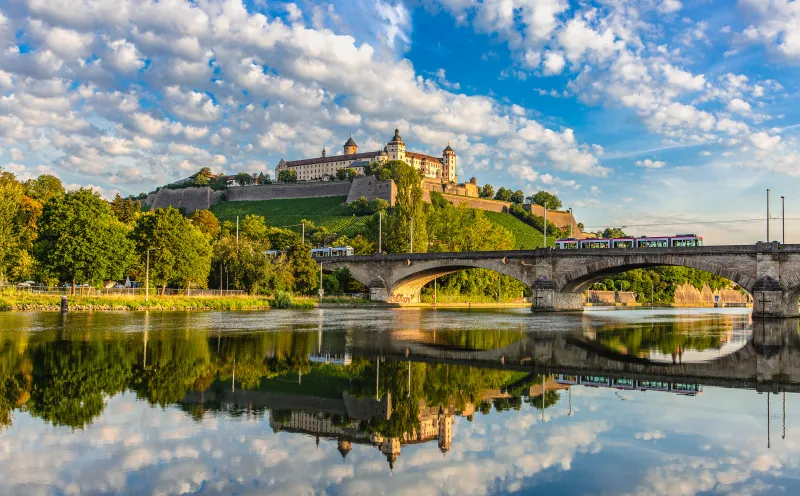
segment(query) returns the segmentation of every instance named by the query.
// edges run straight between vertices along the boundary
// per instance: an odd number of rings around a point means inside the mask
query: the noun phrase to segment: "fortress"
[[[457,183],[456,165],[457,161],[456,153],[449,144],[442,152],[442,157],[435,157],[415,152],[407,151],[406,146],[399,133],[399,129],[395,129],[395,134],[382,150],[359,153],[358,146],[351,136],[343,146],[343,155],[327,156],[327,150],[323,147],[321,157],[289,161],[281,159],[276,169],[276,179],[281,171],[291,169],[296,171],[298,181],[321,180],[327,180],[334,177],[338,169],[353,168],[358,174],[363,175],[365,166],[373,162],[385,162],[397,160],[402,161],[418,170],[422,170],[425,178],[437,180],[443,183]]]

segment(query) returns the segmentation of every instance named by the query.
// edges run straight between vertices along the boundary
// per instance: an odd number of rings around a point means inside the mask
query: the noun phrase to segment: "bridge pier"
[[[532,301],[531,312],[583,312],[583,303],[581,294],[564,292],[558,292],[553,281],[544,279],[535,282],[532,288]]]

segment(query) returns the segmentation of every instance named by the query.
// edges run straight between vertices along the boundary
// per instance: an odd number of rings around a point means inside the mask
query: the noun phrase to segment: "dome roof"
[[[389,142],[398,142],[402,143],[403,141],[400,135],[399,134],[399,129],[395,129],[395,133],[391,141]]]
[[[357,145],[352,138],[352,136],[350,136],[346,143],[345,142],[344,146],[353,146],[357,147]]]

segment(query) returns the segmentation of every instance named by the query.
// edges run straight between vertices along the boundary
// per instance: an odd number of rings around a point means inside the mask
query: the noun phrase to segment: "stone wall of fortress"
[[[150,193],[141,203],[151,209],[166,208],[171,206],[178,209],[183,209],[188,215],[197,210],[206,209],[220,200],[222,193],[218,191],[214,191],[207,187],[200,188],[189,188],[173,190],[163,188],[154,193]]]
[[[306,182],[294,184],[282,184],[239,186],[226,188],[226,198],[230,201],[250,201],[284,199],[325,197],[334,196],[346,196],[350,193],[351,185],[349,181],[333,181],[329,182]]]
[[[379,198],[386,200],[392,206],[394,206],[397,192],[396,184],[392,180],[380,181],[373,176],[360,176],[353,179],[348,192],[347,203],[354,202],[363,197],[369,200],[373,200]]]

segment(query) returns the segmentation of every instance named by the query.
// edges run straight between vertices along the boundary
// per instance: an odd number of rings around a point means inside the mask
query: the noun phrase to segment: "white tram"
[[[311,254],[312,258],[342,257],[343,256],[354,256],[354,249],[349,246],[344,246],[342,247],[329,247],[315,248],[311,250]]]
[[[674,236],[652,237],[645,236],[639,237],[613,238],[595,238],[579,239],[573,238],[559,239],[555,241],[555,249],[582,249],[625,248],[655,248],[678,247],[692,247],[703,246],[703,237],[695,234],[680,234]]]

